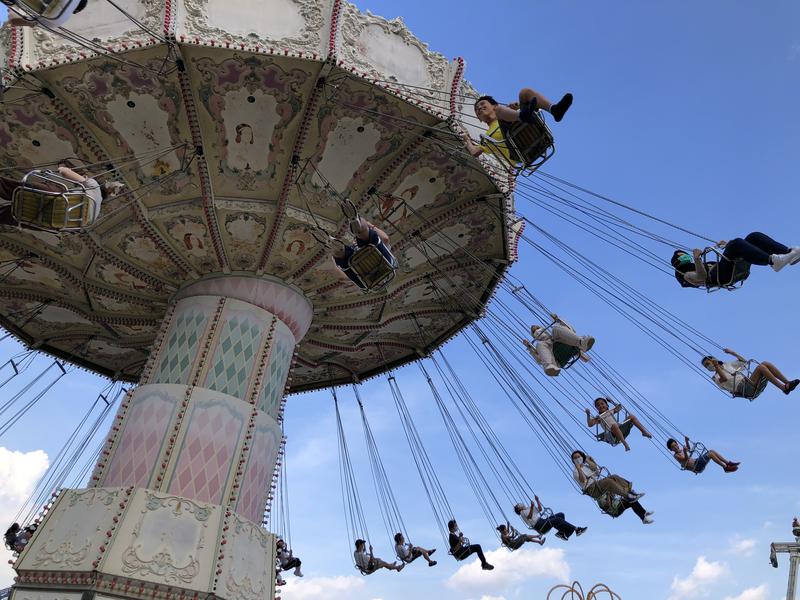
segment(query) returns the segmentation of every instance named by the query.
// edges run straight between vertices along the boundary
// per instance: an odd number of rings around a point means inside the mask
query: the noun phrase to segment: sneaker
[[[800,379],[795,379],[791,381],[785,386],[784,393],[788,395],[790,393],[799,385],[800,385]]]
[[[436,551],[435,547],[434,549],[432,549],[428,550],[428,554],[431,555],[433,555]]]
[[[565,541],[568,541],[568,537],[562,532],[557,532],[554,536]]]
[[[726,465],[723,469],[725,473],[729,473],[734,472],[738,470],[738,466]]]
[[[573,95],[570,93],[566,93],[559,102],[551,106],[550,112],[556,122],[560,122],[570,107],[573,101]]]
[[[546,375],[553,377],[559,375],[561,369],[557,366],[553,365],[549,365],[543,368]]]
[[[593,346],[595,342],[595,338],[591,336],[583,336],[581,339],[580,349],[584,352],[590,350]]]
[[[303,577],[303,575],[299,567],[294,570],[294,575],[298,577]]]
[[[645,516],[648,517],[652,516],[654,513],[654,511],[646,511]]]
[[[791,265],[799,264],[797,263],[800,262],[800,247],[792,247],[788,255],[791,257],[790,262]]]
[[[632,492],[628,494],[628,498],[632,501],[636,501],[643,497],[644,497],[645,493],[644,492],[640,493],[634,491],[630,491]]]
[[[540,546],[544,545],[545,541],[546,541],[546,537],[544,536],[542,536],[540,540],[536,543],[539,543]]]
[[[405,563],[401,563],[403,564],[395,565],[396,567],[397,572],[399,572],[403,570],[405,566]]]
[[[436,565],[437,563],[437,561],[433,561],[433,560],[428,563],[429,568],[430,567],[432,567]]]
[[[481,567],[484,570],[493,570],[494,568],[495,567],[487,562],[482,564]]]
[[[588,528],[589,527],[577,527],[575,530],[575,534],[576,536],[580,536],[584,533],[585,533]]]
[[[778,272],[791,263],[791,261],[796,257],[792,252],[788,254],[774,254],[770,256],[770,264],[775,272]]]
[[[645,517],[642,521],[643,524],[648,525],[654,523],[654,521],[651,517],[647,516],[645,516]]]
[[[520,104],[519,117],[519,121],[526,123],[533,123],[535,119],[535,114],[538,108],[537,101],[535,97],[529,102]]]
[[[277,586],[281,586],[286,585],[286,581],[282,579],[278,579],[276,583]]]

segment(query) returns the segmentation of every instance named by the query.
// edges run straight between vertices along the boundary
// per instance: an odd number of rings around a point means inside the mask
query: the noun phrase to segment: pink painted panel
[[[176,458],[167,492],[199,501],[221,504],[226,486],[233,474],[237,448],[246,428],[249,406],[244,402],[212,393],[208,390],[197,389],[194,394],[183,426],[185,432],[173,454]]]
[[[118,445],[101,485],[108,487],[123,486],[147,487],[154,471],[176,409],[179,403],[179,397],[185,386],[163,385],[146,385],[137,389],[132,398],[129,412],[125,420]]]
[[[245,467],[242,479],[241,490],[235,509],[237,513],[256,523],[260,523],[262,520],[281,437],[281,430],[275,421],[261,413],[257,419],[252,446]]]

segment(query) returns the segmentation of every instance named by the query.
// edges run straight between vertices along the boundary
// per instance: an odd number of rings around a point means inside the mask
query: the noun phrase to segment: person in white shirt
[[[399,572],[404,568],[405,564],[389,563],[374,556],[372,545],[369,546],[369,554],[366,550],[366,541],[358,538],[355,542],[354,560],[356,565],[362,573],[366,575],[371,574],[382,568]]]
[[[298,558],[293,556],[292,550],[287,547],[283,539],[278,539],[276,543],[276,556],[279,562],[281,571],[287,571],[294,568],[294,575],[298,577],[303,577],[301,570],[302,561]]]
[[[595,342],[595,338],[591,336],[578,336],[573,328],[554,313],[550,314],[554,322],[551,328],[547,328],[536,325],[531,325],[531,333],[534,341],[522,340],[524,344],[537,363],[541,365],[545,373],[549,376],[555,376],[559,375],[561,368],[554,355],[554,344],[559,343],[576,348],[580,353],[580,358],[586,363],[589,359],[585,353],[592,348]]]
[[[33,27],[40,24],[51,29],[55,29],[64,25],[71,16],[80,12],[86,7],[88,0],[54,0],[48,4],[46,9],[42,11],[40,15],[33,18],[14,17],[9,19],[8,23],[13,26],[28,26]]]
[[[430,559],[430,555],[434,553],[436,549],[427,549],[417,546],[415,546],[410,543],[406,543],[402,533],[398,532],[394,536],[396,556],[405,564],[409,564],[421,556],[425,559],[429,567],[435,566],[438,562]]]
[[[545,518],[540,516],[544,509],[538,496],[534,495],[534,500],[528,505],[521,503],[517,503],[514,507],[514,512],[525,522],[528,527],[536,531],[540,534],[544,534],[553,529],[557,529],[556,537],[565,541],[567,541],[574,532],[576,536],[582,535],[587,529],[587,527],[577,527],[568,522],[563,512],[555,513]]]
[[[767,380],[787,395],[793,391],[800,383],[800,379],[788,380],[775,365],[767,361],[760,362],[753,370],[748,378],[746,370],[748,360],[728,347],[723,350],[736,358],[732,361],[724,362],[712,356],[704,356],[701,362],[706,369],[714,373],[711,378],[720,388],[734,395],[749,398],[753,397],[763,378]]]
[[[505,525],[501,524],[495,529],[500,532],[502,544],[512,550],[516,550],[520,548],[527,542],[533,542],[538,543],[541,547],[545,542],[546,537],[539,535],[521,534],[507,522]]]
[[[598,412],[597,416],[592,416],[590,410],[586,408],[587,426],[592,427],[596,425],[600,425],[604,431],[603,441],[612,445],[621,443],[627,452],[630,448],[626,440],[634,426],[640,431],[643,437],[648,438],[652,438],[652,436],[640,422],[636,416],[629,412],[625,421],[621,425],[617,420],[616,415],[623,408],[621,404],[616,403],[613,408],[609,408],[608,398],[595,398],[594,405]]]

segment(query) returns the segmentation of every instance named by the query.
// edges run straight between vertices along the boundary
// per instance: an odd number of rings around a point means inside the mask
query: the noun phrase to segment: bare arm
[[[687,435],[686,437],[685,435],[685,442],[684,447],[687,458],[691,453],[691,447],[690,440]]]
[[[596,425],[601,421],[598,417],[592,417],[590,410],[587,408],[585,410],[587,422],[587,427],[592,427]]]
[[[743,362],[747,362],[747,359],[731,349],[727,348],[726,347],[723,351],[728,354],[733,356],[738,360]]]
[[[534,495],[534,499],[537,505],[539,511],[540,513],[543,509],[543,507],[538,496]],[[532,502],[532,506],[533,508],[533,504]]]
[[[65,166],[59,166],[58,171],[61,176],[72,181],[79,183],[83,183],[88,179],[80,175],[73,170]]]
[[[482,147],[474,143],[468,133],[464,133],[463,138],[468,151],[472,156],[476,157],[483,153],[484,151]]]

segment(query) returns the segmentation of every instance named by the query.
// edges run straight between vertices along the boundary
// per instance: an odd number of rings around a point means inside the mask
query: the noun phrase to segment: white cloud
[[[484,590],[497,591],[536,577],[549,577],[561,581],[569,580],[570,568],[565,559],[564,551],[560,549],[541,549],[535,550],[524,548],[511,553],[504,549],[486,552],[486,560],[496,567],[491,571],[483,571],[477,560],[461,566],[445,583],[450,587],[472,592]],[[484,596],[486,600],[498,597]]]
[[[707,596],[711,585],[722,577],[727,571],[727,565],[723,562],[708,562],[704,556],[699,556],[691,573],[688,577],[682,579],[676,576],[674,577],[671,588],[673,593],[668,600],[673,600],[697,598]]]
[[[732,596],[726,596],[725,600],[766,600],[768,589],[768,587],[765,583],[757,587],[745,589],[742,593],[734,597]]]
[[[506,600],[505,596],[501,596],[483,595],[480,600]]]
[[[281,590],[281,595],[284,600],[337,600],[342,597],[346,597],[355,591],[363,588],[365,584],[362,577],[352,576],[336,576],[334,577],[321,577],[289,578],[286,585]]]
[[[756,545],[756,539],[744,538],[737,536],[731,540],[729,550],[731,553],[743,556],[748,556],[752,555]]]
[[[26,453],[12,451],[0,446],[0,525],[3,533],[21,507],[28,498],[37,482],[48,467],[48,457],[41,449]],[[9,586],[13,581],[14,573],[7,561],[11,558],[11,553],[3,548],[0,552],[0,589]]]

